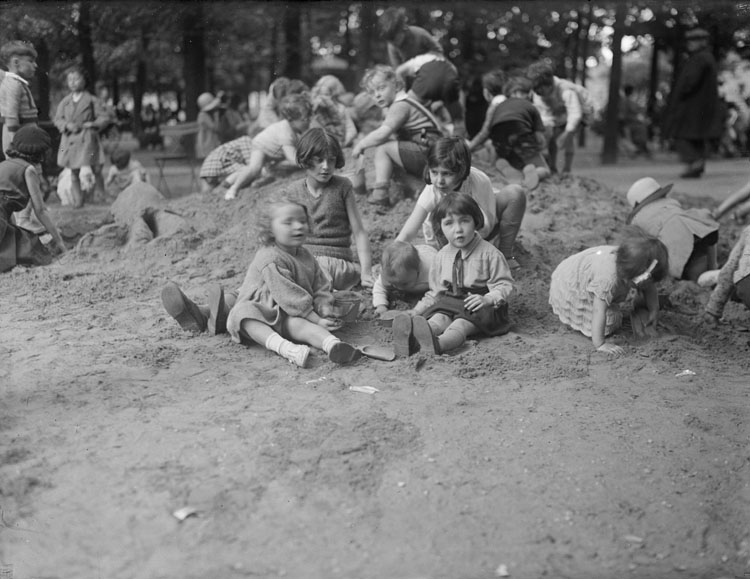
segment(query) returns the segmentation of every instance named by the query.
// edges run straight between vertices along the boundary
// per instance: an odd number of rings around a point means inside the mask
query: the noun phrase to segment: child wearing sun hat
[[[672,278],[696,281],[701,274],[708,270],[717,269],[716,245],[718,241],[719,224],[711,218],[709,210],[696,208],[686,209],[676,200],[667,197],[672,188],[672,183],[663,187],[652,177],[645,177],[633,183],[627,193],[627,200],[632,210],[627,219],[627,223],[637,226],[662,241],[667,248],[669,255],[669,273]]]
[[[218,147],[221,143],[219,128],[218,108],[221,102],[220,98],[215,96],[209,92],[204,92],[198,97],[197,101],[199,112],[197,119],[198,127],[198,133],[195,146],[197,159],[203,159],[213,150]]]

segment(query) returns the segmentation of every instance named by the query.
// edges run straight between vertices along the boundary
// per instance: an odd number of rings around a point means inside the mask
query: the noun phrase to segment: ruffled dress
[[[551,280],[549,302],[554,312],[560,319],[565,324],[589,337],[592,335],[592,327],[594,298],[600,298],[608,304],[605,326],[605,336],[609,335],[620,327],[622,319],[622,313],[618,305],[624,301],[628,294],[628,287],[618,282],[616,270],[616,256],[617,246],[600,246],[585,250],[563,260],[553,272]]]

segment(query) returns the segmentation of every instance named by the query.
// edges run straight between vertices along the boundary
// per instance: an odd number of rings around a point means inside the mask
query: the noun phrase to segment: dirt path
[[[300,370],[261,348],[235,345],[226,336],[188,335],[163,311],[158,295],[166,279],[176,280],[197,301],[204,299],[208,281],[236,287],[256,245],[246,222],[256,203],[248,194],[235,204],[194,195],[174,201],[173,208],[194,223],[195,233],[129,250],[87,250],[46,268],[11,271],[0,280],[0,510],[0,568],[16,579],[270,577],[329,578],[491,578],[503,564],[513,578],[666,577],[719,579],[750,573],[750,475],[748,391],[750,313],[732,304],[727,311],[728,325],[710,333],[694,325],[692,315],[708,295],[690,283],[665,287],[673,305],[664,312],[659,337],[640,344],[621,334],[628,356],[611,362],[592,352],[588,340],[560,325],[546,304],[549,275],[560,259],[586,246],[613,241],[627,214],[622,200],[596,181],[572,179],[543,187],[531,200],[521,239],[519,292],[510,309],[515,328],[506,336],[471,343],[454,355],[435,358],[420,356],[388,363],[364,359],[347,368],[336,367],[317,354],[310,369]],[[405,200],[384,217],[362,204],[375,246],[394,236],[412,206]],[[367,312],[343,334],[357,344],[388,344],[390,333]],[[73,237],[101,222],[103,207],[74,212],[52,207],[67,236]],[[180,522],[171,513],[189,505],[198,513]],[[374,386],[380,391],[371,395],[348,390],[352,386]],[[722,233],[723,256],[736,229]]]

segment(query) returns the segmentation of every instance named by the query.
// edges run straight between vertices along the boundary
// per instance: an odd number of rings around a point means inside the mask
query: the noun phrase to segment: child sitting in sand
[[[443,197],[458,191],[470,195],[478,204],[483,215],[483,225],[478,228],[479,235],[499,248],[513,269],[520,266],[513,256],[513,247],[525,212],[526,198],[522,185],[510,184],[496,191],[487,175],[478,169],[471,167],[471,153],[464,139],[459,137],[444,137],[437,140],[429,149],[427,156],[427,168],[424,173],[426,186],[418,198],[413,210],[397,237],[397,241],[413,241],[421,227],[425,242],[439,250],[441,245],[432,228],[429,216]]]
[[[468,336],[479,333],[495,337],[509,331],[507,300],[513,290],[513,279],[508,265],[502,253],[478,234],[483,224],[483,215],[476,201],[466,193],[454,193],[441,199],[432,215],[433,228],[445,237],[447,244],[435,256],[430,272],[430,289],[411,312],[398,315],[393,319],[393,343],[397,356],[409,355],[412,334],[418,343],[422,352],[440,354],[460,347]]]
[[[288,165],[296,167],[296,145],[300,135],[307,131],[310,125],[312,112],[312,105],[308,93],[302,93],[288,96],[283,98],[279,108],[279,114],[284,119],[269,126],[254,137],[252,143],[253,148],[247,166],[228,176],[225,182],[229,185],[224,197],[228,200],[236,199],[239,189],[249,186],[260,175],[264,165],[268,162],[286,161]]]
[[[549,302],[554,312],[563,323],[591,338],[596,350],[617,357],[625,353],[622,347],[604,340],[621,326],[622,314],[619,306],[624,302],[633,288],[637,291],[634,317],[644,327],[656,325],[659,307],[656,283],[664,278],[669,270],[667,249],[662,242],[637,228],[630,228],[620,246],[602,246],[590,248],[567,258],[560,263],[552,274],[549,297]],[[647,310],[642,311],[643,304]]]
[[[429,288],[429,279],[430,267],[437,252],[436,248],[426,245],[419,245],[415,246],[408,242],[400,241],[394,241],[383,249],[380,275],[376,278],[372,291],[372,303],[376,313],[382,315],[388,311],[392,301],[403,294],[407,297],[422,296]]]
[[[672,188],[671,184],[661,187],[654,178],[646,177],[635,182],[627,192],[627,201],[633,209],[627,219],[627,223],[640,227],[647,233],[656,237],[666,245],[669,255],[669,273],[672,278],[696,281],[705,271],[717,269],[717,248],[719,224],[710,217],[708,209],[684,209],[677,200],[666,197]]]
[[[743,229],[738,240],[732,249],[725,265],[719,271],[709,272],[716,280],[717,284],[712,293],[705,308],[703,319],[713,326],[721,318],[726,304],[729,299],[741,302],[750,310],[750,226]]]
[[[389,206],[390,202],[388,191],[395,165],[400,167],[412,176],[421,177],[426,165],[426,154],[431,144],[443,135],[441,124],[430,111],[415,98],[398,93],[403,90],[403,82],[391,67],[379,65],[366,71],[360,85],[373,95],[379,107],[388,111],[380,127],[363,137],[352,149],[352,157],[356,159],[368,148],[375,148],[375,177],[376,181],[368,202],[376,205]]]
[[[108,197],[116,198],[122,191],[135,182],[150,182],[148,174],[143,166],[139,161],[132,159],[129,151],[122,149],[117,149],[111,153],[110,159],[112,164],[107,174],[105,181],[105,185]]]
[[[178,322],[183,329],[200,332],[208,328],[212,334],[228,331],[234,341],[239,343],[244,339],[250,339],[285,358],[299,367],[306,367],[311,345],[326,352],[330,360],[338,364],[346,364],[358,358],[361,352],[330,333],[341,328],[343,322],[335,317],[334,297],[326,276],[311,253],[303,246],[309,229],[309,219],[306,207],[298,201],[285,195],[280,195],[265,202],[259,221],[259,240],[261,245],[249,267],[242,285],[236,295],[225,296],[219,285],[210,289],[208,306],[198,306],[184,295],[176,284],[170,282],[162,292],[162,300],[166,309]]]
[[[341,328],[342,322],[332,317],[334,297],[327,279],[312,253],[303,246],[310,228],[307,207],[295,200],[283,197],[266,202],[260,218],[260,241],[262,245],[250,265],[236,302],[229,313],[227,328],[233,340],[239,343],[242,337],[249,338],[300,367],[306,366],[310,350],[308,344],[326,352],[330,360],[340,364],[349,363],[357,358],[360,352],[331,333]]]
[[[365,287],[372,287],[371,252],[368,234],[364,227],[353,193],[351,180],[335,174],[335,170],[343,167],[345,162],[342,149],[337,139],[321,128],[312,128],[301,137],[296,149],[296,159],[299,166],[305,169],[306,175],[304,179],[294,182],[287,190],[288,194],[305,205],[310,216],[311,228],[307,238],[306,246],[316,257],[320,266],[328,277],[333,290],[348,290],[360,283]],[[355,241],[360,265],[354,261],[351,249],[352,235]]]

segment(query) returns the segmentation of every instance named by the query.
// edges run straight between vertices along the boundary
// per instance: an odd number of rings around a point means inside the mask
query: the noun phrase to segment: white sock
[[[290,342],[282,337],[280,334],[273,332],[267,339],[265,343],[265,347],[269,350],[274,352],[282,356],[282,349],[288,344],[290,344]]]
[[[333,335],[331,335],[324,340],[322,345],[322,349],[326,352],[326,354],[330,353],[331,349],[334,344],[341,342],[339,338]]]

